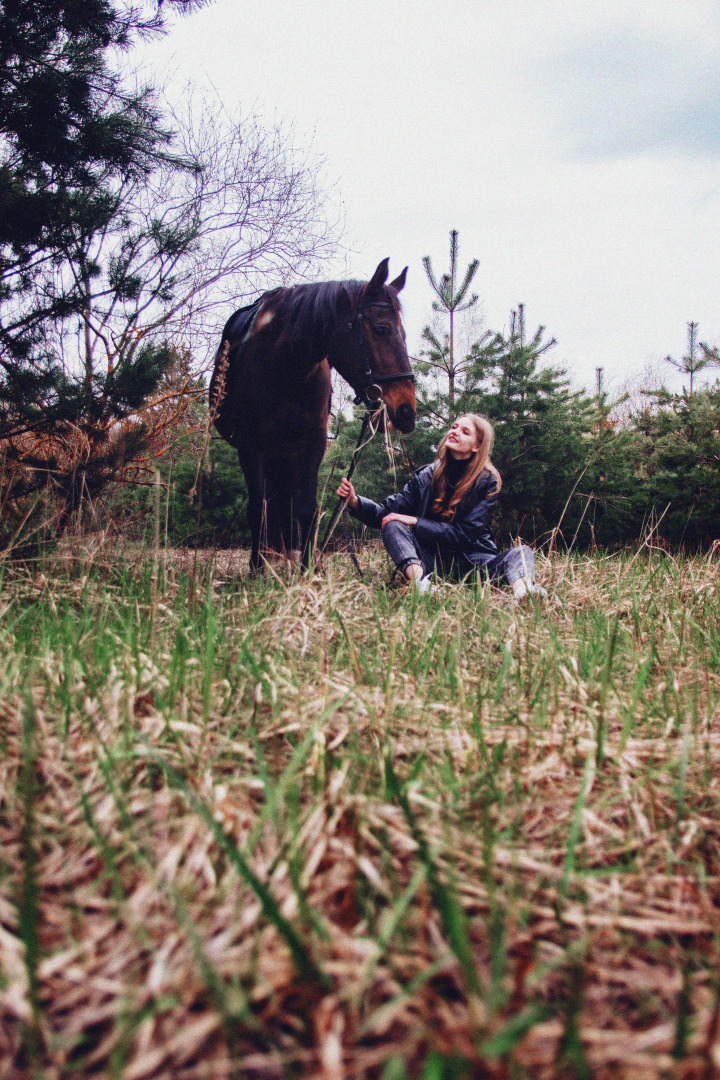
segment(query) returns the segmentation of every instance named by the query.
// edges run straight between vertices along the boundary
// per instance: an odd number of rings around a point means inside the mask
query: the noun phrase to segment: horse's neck
[[[293,366],[298,366],[305,369],[312,368],[326,360],[333,366],[333,358],[337,351],[335,340],[337,336],[337,324],[333,309],[332,313],[328,311],[317,315],[316,321],[310,323],[305,332],[296,333],[291,324],[288,328],[288,336],[293,342],[290,350]],[[288,302],[292,304],[292,288],[288,292]],[[318,290],[323,286],[318,285]]]

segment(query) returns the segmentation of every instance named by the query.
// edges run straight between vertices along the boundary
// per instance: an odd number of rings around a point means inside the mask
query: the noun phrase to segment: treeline
[[[405,484],[414,469],[433,460],[437,443],[452,417],[471,410],[489,417],[497,433],[493,457],[504,480],[495,524],[501,544],[520,539],[561,549],[611,548],[643,541],[672,548],[707,549],[720,535],[720,383],[675,393],[662,388],[611,401],[600,385],[595,393],[572,390],[566,371],[546,363],[548,345],[542,326],[528,335],[522,306],[511,316],[508,334],[493,334],[463,357],[462,378],[457,379],[452,410],[446,393],[433,380],[429,359],[421,362],[418,383],[418,426],[411,436],[377,434],[363,451],[354,480],[358,491],[378,500]],[[174,448],[162,464],[169,541],[231,545],[247,543],[244,484],[234,451],[216,437],[204,444],[199,434]],[[327,517],[336,503],[334,491],[351,458],[360,429],[362,409],[338,409],[331,440],[320,474],[320,500]],[[152,510],[149,497],[136,491],[125,496],[129,520],[138,524]],[[359,526],[350,520],[349,529],[358,534]],[[341,541],[344,527],[335,536]]]
[[[502,544],[518,539],[566,548],[613,547],[643,540],[688,549],[706,548],[720,537],[720,385],[673,393],[665,388],[612,403],[602,389],[594,394],[571,390],[567,373],[542,362],[542,328],[526,337],[522,307],[510,321],[510,334],[494,336],[491,346],[475,350],[450,414],[446,395],[429,393],[421,378],[419,389],[419,421],[415,434],[393,442],[395,461],[391,463],[381,435],[366,448],[355,479],[358,490],[378,500],[404,483],[415,468],[432,460],[437,442],[452,415],[477,411],[491,419],[496,436],[493,458],[504,480],[495,524]],[[360,422],[343,424],[325,462],[325,472],[338,474],[349,460]]]
[[[510,321],[511,332],[474,351],[450,411],[446,394],[440,393],[426,372],[418,377],[418,426],[410,436],[377,434],[364,449],[354,480],[359,491],[378,500],[402,486],[415,468],[433,460],[436,446],[452,415],[473,411],[487,415],[497,433],[493,458],[504,480],[495,527],[503,545],[517,538],[562,549],[612,548],[642,540],[688,550],[706,549],[720,537],[720,383],[675,393],[665,389],[636,393],[632,400],[611,401],[602,389],[594,394],[572,390],[566,372],[544,362],[542,328],[527,336],[521,308]],[[159,511],[162,531],[169,544],[243,545],[250,540],[245,520],[246,490],[234,450],[206,429],[207,414],[203,395],[185,412],[182,431],[176,430],[143,482],[107,484],[86,512],[85,526],[114,525],[135,540],[153,533]],[[327,515],[334,508],[336,483],[349,464],[360,428],[361,409],[339,409],[320,476],[320,502]]]
[[[595,393],[573,390],[567,372],[547,361],[555,342],[540,325],[530,333],[522,304],[511,314],[506,332],[478,332],[468,346],[460,347],[459,316],[472,313],[479,297],[469,291],[479,263],[475,259],[460,273],[457,230],[451,231],[449,271],[437,277],[428,257],[423,264],[436,297],[434,322],[423,329],[423,350],[417,362],[418,427],[410,437],[377,434],[364,449],[355,479],[358,490],[378,501],[407,482],[413,470],[434,459],[437,442],[453,418],[465,412],[479,412],[491,419],[496,436],[493,458],[504,480],[495,524],[501,544],[519,539],[562,549],[609,548],[641,542],[695,550],[709,547],[720,535],[720,383],[697,385],[719,362],[717,351],[698,343],[696,323],[688,323],[688,348],[681,360],[665,359],[680,372],[686,385],[677,394],[663,386],[610,399],[603,387],[602,371],[598,369]],[[170,540],[223,544],[247,543],[244,485],[233,450],[214,437],[201,447],[175,448],[163,466],[168,492],[166,515]],[[337,382],[335,432],[321,469],[319,496],[326,518],[334,508],[337,483],[349,464],[360,428],[362,409],[352,409],[342,383]],[[136,493],[132,495],[134,521],[142,520]],[[346,522],[337,537],[360,526]]]

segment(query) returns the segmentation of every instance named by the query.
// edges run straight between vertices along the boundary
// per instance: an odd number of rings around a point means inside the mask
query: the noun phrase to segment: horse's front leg
[[[261,570],[263,566],[260,552],[266,545],[267,518],[266,511],[264,473],[261,456],[257,454],[251,454],[247,452],[239,452],[240,464],[245,477],[248,493],[247,520],[251,535],[251,545],[250,566],[252,570]]]
[[[262,521],[260,556],[275,556],[296,564],[300,562],[301,548],[301,528],[298,517],[298,506],[301,500],[300,491],[300,469],[299,456],[296,448],[285,446],[280,453],[276,446],[273,453],[262,455],[263,470]]]
[[[307,569],[311,568],[318,517],[317,490],[319,469],[327,446],[327,436],[324,429],[309,441],[301,464],[298,497],[298,518],[303,565]]]
[[[275,495],[270,518],[276,522],[279,532],[279,548],[292,565],[310,566],[312,547],[317,511],[317,483],[319,466],[326,446],[326,437],[323,431],[320,437],[306,438],[303,445],[288,448],[282,459],[268,464],[268,484],[273,488]]]

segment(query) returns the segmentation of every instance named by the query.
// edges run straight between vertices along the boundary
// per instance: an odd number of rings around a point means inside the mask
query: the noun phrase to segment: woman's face
[[[446,443],[447,449],[455,459],[467,459],[480,448],[475,427],[471,420],[466,417],[461,416],[453,423],[448,432]]]

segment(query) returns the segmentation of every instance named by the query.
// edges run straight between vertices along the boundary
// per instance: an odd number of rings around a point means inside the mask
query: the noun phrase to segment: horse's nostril
[[[416,414],[414,409],[408,403],[404,402],[398,407],[396,415],[396,424],[404,431],[411,431],[415,425]]]

